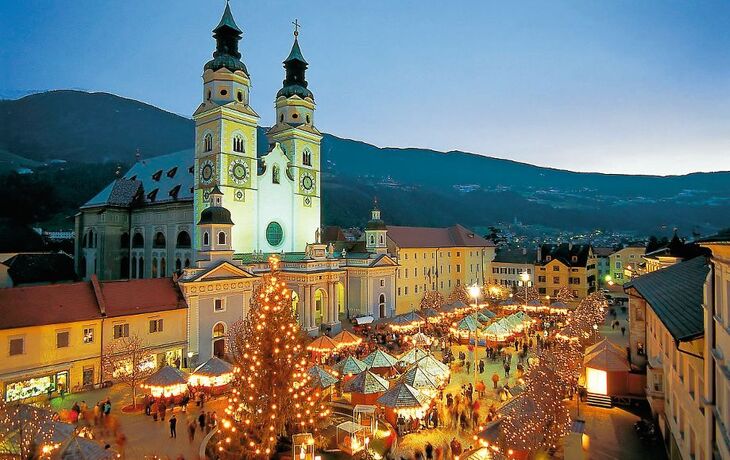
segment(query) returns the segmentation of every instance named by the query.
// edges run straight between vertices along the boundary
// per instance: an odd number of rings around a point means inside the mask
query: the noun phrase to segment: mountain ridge
[[[374,194],[378,196],[391,224],[445,226],[458,222],[477,227],[516,220],[560,229],[567,225],[577,229],[607,228],[647,232],[664,227],[699,227],[710,229],[726,226],[721,216],[730,214],[730,171],[698,172],[681,175],[635,175],[577,171],[548,167],[458,150],[442,151],[409,147],[379,147],[343,136],[324,134],[322,143],[323,213],[325,223],[347,226],[362,225]],[[50,92],[31,94],[20,99],[0,101],[0,155],[4,151],[14,155],[12,164],[18,164],[18,157],[45,163],[57,158],[75,164],[76,171],[91,170],[96,164],[119,163],[123,169],[136,160],[137,148],[143,158],[190,148],[194,143],[194,125],[192,120],[137,100],[107,93],[72,90],[58,90]],[[64,204],[66,213],[83,203],[78,192]],[[269,150],[263,128],[259,127],[259,153]],[[77,177],[64,178],[71,187]],[[113,177],[96,177],[100,183]],[[97,170],[114,171],[111,166]],[[91,196],[99,190],[89,190]]]

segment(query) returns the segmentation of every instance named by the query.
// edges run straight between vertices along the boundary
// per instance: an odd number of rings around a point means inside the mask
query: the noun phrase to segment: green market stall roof
[[[353,375],[358,374],[368,368],[367,364],[360,360],[352,356],[348,356],[347,358],[335,364],[334,369],[342,375]]]
[[[397,362],[396,358],[387,353],[382,350],[378,349],[373,352],[366,357],[363,361],[367,366],[369,368],[386,368],[395,366]]]
[[[319,365],[315,365],[310,368],[307,372],[313,379],[313,386],[323,389],[325,389],[336,384],[339,380]]]
[[[389,388],[389,384],[387,380],[368,370],[364,370],[356,375],[343,386],[343,391],[349,393],[369,394],[382,393],[386,392]]]
[[[422,407],[428,404],[430,400],[429,396],[424,394],[407,383],[400,382],[386,392],[378,398],[377,403],[383,406],[397,409],[418,408]]]

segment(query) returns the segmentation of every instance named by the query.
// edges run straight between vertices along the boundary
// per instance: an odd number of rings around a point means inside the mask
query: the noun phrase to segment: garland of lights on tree
[[[220,431],[216,448],[221,458],[231,458],[264,459],[272,456],[280,439],[299,433],[311,433],[316,439],[320,428],[328,419],[330,411],[322,400],[321,392],[312,385],[312,377],[307,374],[308,362],[306,348],[307,337],[301,329],[291,307],[291,290],[278,278],[279,260],[273,256],[269,261],[270,273],[265,275],[262,283],[258,285],[247,317],[231,328],[232,332],[228,338],[230,352],[237,370],[225,414],[219,425]]]
[[[469,295],[466,288],[463,284],[458,284],[460,285],[456,285],[449,296],[449,302],[452,303],[458,301],[460,301],[467,305],[474,301]]]
[[[569,412],[565,404],[565,398],[576,383],[581,371],[584,347],[597,341],[597,326],[604,321],[607,303],[601,293],[593,293],[581,301],[577,309],[568,314],[565,327],[556,335],[556,340],[539,352],[537,363],[531,366],[525,377],[525,389],[511,404],[500,417],[500,451],[519,450],[528,452],[549,451],[555,448],[559,440],[568,433],[571,421]]]
[[[427,291],[424,295],[421,301],[420,306],[421,309],[431,308],[436,310],[440,309],[445,302],[443,295],[437,291]]]
[[[564,303],[568,303],[573,302],[577,299],[573,291],[573,290],[566,286],[562,286],[555,295],[555,299],[560,302]]]

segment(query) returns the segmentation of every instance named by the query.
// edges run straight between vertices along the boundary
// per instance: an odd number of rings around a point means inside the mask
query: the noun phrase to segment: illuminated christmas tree
[[[469,306],[473,301],[470,297],[464,285],[460,284],[455,286],[453,290],[449,296],[449,302],[454,303],[452,302],[460,301]]]
[[[291,306],[291,292],[278,277],[279,260],[272,256],[269,260],[271,272],[263,277],[263,282],[258,285],[247,317],[231,329],[235,332],[228,337],[229,351],[238,370],[234,382],[225,417],[221,420],[217,448],[221,458],[270,458],[275,451],[279,439],[287,439],[294,434],[308,432],[317,437],[319,428],[329,417],[329,410],[322,400],[320,391],[311,385],[311,376],[307,374],[308,363],[306,348],[307,338],[300,327]]]
[[[445,299],[441,293],[437,291],[427,291],[424,295],[421,301],[420,306],[421,309],[430,308],[438,310],[445,303]]]
[[[562,286],[558,291],[555,296],[555,300],[567,304],[576,300],[576,296],[573,292],[573,290],[566,286]]]

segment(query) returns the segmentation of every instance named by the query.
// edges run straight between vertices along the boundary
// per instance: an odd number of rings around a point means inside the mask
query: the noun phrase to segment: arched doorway
[[[225,354],[225,342],[226,326],[224,322],[219,322],[214,325],[212,333],[213,355],[219,358],[224,358]]]
[[[318,326],[323,323],[325,311],[327,307],[327,296],[326,292],[322,289],[317,289],[315,292],[314,318],[315,326]]]
[[[386,299],[385,294],[381,293],[379,297],[379,310],[380,318],[383,318],[387,316],[386,311]]]
[[[337,310],[338,315],[345,315],[345,291],[344,284],[340,282],[335,282],[335,299]]]

